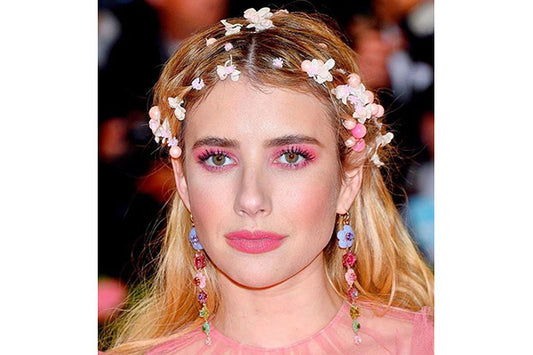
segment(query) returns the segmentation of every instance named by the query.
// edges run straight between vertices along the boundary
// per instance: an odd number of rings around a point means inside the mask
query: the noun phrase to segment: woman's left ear
[[[349,171],[344,172],[343,176],[342,183],[339,195],[337,202],[337,214],[345,214],[353,203],[361,187],[362,179],[362,166]]]
[[[173,170],[177,191],[180,197],[188,210],[190,211],[190,203],[188,189],[188,185],[185,176],[183,168],[179,160],[179,156],[173,158],[171,154],[171,162]]]

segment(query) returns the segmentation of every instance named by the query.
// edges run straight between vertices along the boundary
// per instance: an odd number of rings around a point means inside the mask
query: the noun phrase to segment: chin
[[[219,270],[222,274],[232,282],[240,287],[252,289],[264,289],[272,287],[281,283],[290,278],[290,275],[283,275],[277,272],[273,272],[272,269],[268,270],[263,269],[261,270],[254,270],[249,267],[247,268],[241,268],[238,270],[233,270],[227,273],[221,270]]]

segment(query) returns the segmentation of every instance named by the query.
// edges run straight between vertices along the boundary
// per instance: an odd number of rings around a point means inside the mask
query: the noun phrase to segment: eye
[[[230,158],[230,157],[223,153],[214,153],[216,154],[211,154],[204,158],[202,158],[202,160],[206,165],[217,168],[222,167],[233,164],[235,163],[233,159]]]
[[[302,168],[315,159],[315,155],[307,149],[297,146],[289,147],[282,150],[276,154],[277,158],[272,163],[277,164],[283,167],[292,168]]]
[[[296,165],[300,163],[306,159],[303,155],[297,152],[290,151],[282,154],[282,155],[276,160],[284,164],[295,165]]]

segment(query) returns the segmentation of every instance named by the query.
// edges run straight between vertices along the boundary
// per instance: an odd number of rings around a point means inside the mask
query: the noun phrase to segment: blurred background
[[[394,198],[415,240],[429,265],[433,268],[434,212],[433,196],[434,118],[434,29],[433,1],[418,0],[297,1],[174,0],[98,0],[98,118],[99,138],[98,189],[98,266],[99,282],[98,321],[100,326],[117,315],[114,309],[124,301],[129,291],[127,287],[140,281],[139,274],[152,272],[143,260],[146,255],[145,245],[153,243],[164,224],[166,204],[174,185],[170,168],[162,164],[161,153],[156,151],[148,125],[151,91],[165,62],[187,35],[227,17],[240,17],[247,8],[269,6],[272,10],[283,8],[292,11],[321,12],[336,19],[350,44],[358,54],[362,78],[371,89],[375,90],[386,111],[386,120],[395,136],[394,142],[401,156],[390,164],[393,168],[388,173]]]

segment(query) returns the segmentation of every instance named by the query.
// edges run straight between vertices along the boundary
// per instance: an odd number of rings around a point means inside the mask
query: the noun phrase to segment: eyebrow
[[[322,147],[323,145],[315,138],[309,136],[303,135],[287,135],[269,140],[265,143],[265,147],[274,147],[293,144],[300,144],[304,143],[317,145]]]
[[[317,145],[323,147],[323,144],[315,138],[309,136],[303,135],[286,135],[279,137],[266,141],[264,145],[265,147],[269,148],[286,145],[295,144],[300,144],[304,143]],[[236,140],[225,138],[209,136],[198,140],[193,144],[193,149],[203,146],[214,146],[230,148],[235,148],[239,147],[239,142]]]

